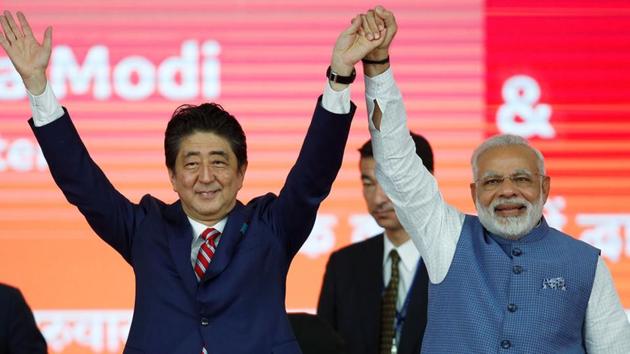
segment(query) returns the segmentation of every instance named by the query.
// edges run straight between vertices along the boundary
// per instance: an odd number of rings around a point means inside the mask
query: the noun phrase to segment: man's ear
[[[471,182],[470,185],[471,196],[474,204],[476,205],[476,197],[477,199],[476,192],[476,184],[473,182]]]
[[[172,186],[173,191],[177,192],[176,185],[176,178],[175,171],[170,168],[168,168],[169,179]]]
[[[543,200],[543,204],[546,203],[550,190],[550,178],[549,176],[545,176],[543,177],[542,186]]]
[[[238,189],[242,188],[243,182],[244,182],[244,178],[248,165],[248,163],[246,162],[241,166],[239,167],[237,172],[239,180],[239,185]]]
[[[239,169],[238,173],[243,177],[244,177],[246,171],[248,166],[248,164],[246,161]]]

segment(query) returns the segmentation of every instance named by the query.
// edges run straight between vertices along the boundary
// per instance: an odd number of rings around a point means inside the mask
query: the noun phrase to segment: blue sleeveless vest
[[[543,218],[540,225],[519,240],[505,243],[503,248],[493,237],[487,234],[476,216],[467,215],[463,227],[451,265],[443,282],[439,284],[430,284],[428,318],[421,353],[446,353],[450,354],[473,353],[521,353],[525,354],[556,353],[585,353],[583,338],[583,328],[586,310],[592,287],[600,250],[549,227]]]

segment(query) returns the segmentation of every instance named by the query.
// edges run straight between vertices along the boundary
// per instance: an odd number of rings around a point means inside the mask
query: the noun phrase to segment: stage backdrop
[[[400,28],[390,57],[403,92],[412,129],[426,136],[434,146],[437,178],[447,201],[468,212],[474,212],[468,187],[471,177],[468,158],[476,145],[496,132],[511,132],[527,137],[546,154],[552,189],[546,212],[549,223],[601,249],[626,308],[630,308],[630,77],[630,7],[623,1],[538,1],[429,0],[425,1],[382,1],[396,13]],[[134,202],[147,192],[169,202],[174,201],[163,159],[163,130],[173,110],[182,103],[219,102],[242,122],[248,136],[250,163],[239,199],[244,202],[268,191],[278,192],[297,154],[316,101],[326,83],[324,75],[336,36],[356,13],[367,10],[365,1],[174,1],[3,0],[2,8],[26,13],[39,36],[47,25],[54,26],[54,44],[49,73],[50,83],[64,106],[68,107],[89,150],[116,187]],[[133,272],[121,257],[97,238],[75,208],[69,205],[51,179],[44,160],[26,122],[30,114],[24,89],[4,52],[0,57],[0,281],[20,287],[29,301],[53,353],[120,353],[129,328],[134,297]],[[287,286],[287,309],[311,311],[315,308],[326,260],[331,251],[375,234],[379,230],[366,212],[361,195],[357,148],[368,138],[360,65],[357,82],[352,85],[352,97],[358,106],[342,170],[320,212],[312,234],[292,264]]]

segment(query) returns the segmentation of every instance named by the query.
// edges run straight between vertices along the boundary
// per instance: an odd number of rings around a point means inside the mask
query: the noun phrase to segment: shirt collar
[[[389,239],[385,233],[384,235],[384,246],[383,265],[387,262],[389,254],[392,249],[396,249],[401,259],[403,266],[409,271],[413,271],[418,263],[420,259],[420,254],[411,239],[396,247]]]
[[[197,239],[205,229],[210,227],[197,221],[189,217],[188,218],[193,230],[193,239]],[[225,217],[211,227],[222,233],[224,229],[227,222],[227,217]]]

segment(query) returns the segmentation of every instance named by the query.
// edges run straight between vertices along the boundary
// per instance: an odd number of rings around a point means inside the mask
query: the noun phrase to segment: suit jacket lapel
[[[412,288],[409,294],[410,298],[405,321],[403,325],[400,341],[399,350],[400,354],[411,353],[419,353],[427,318],[428,286],[428,274],[423,261],[420,261],[415,274]]]
[[[371,338],[371,343],[367,343],[366,348],[378,348],[380,337],[381,308],[383,285],[383,251],[384,247],[383,238],[383,234],[375,236],[372,240],[373,246],[369,248],[369,254],[365,255],[367,269],[360,273],[364,279],[362,281],[365,285],[365,291],[362,298],[364,302],[359,307],[365,316],[365,320],[358,321],[357,325],[361,326],[364,333],[364,338]],[[368,312],[363,309],[373,309]],[[374,353],[378,352],[375,349]]]
[[[202,281],[203,282],[207,281],[219,275],[227,266],[230,262],[238,244],[242,239],[248,226],[248,221],[246,217],[247,211],[241,202],[237,201],[236,205],[228,215],[228,220],[220,239],[219,244],[213,257],[209,267],[206,272]]]
[[[187,291],[194,297],[196,292],[197,284],[196,278],[192,266],[190,257],[192,244],[193,234],[192,228],[188,219],[181,206],[180,201],[177,201],[176,203],[169,205],[166,209],[164,214],[166,222],[168,243],[170,252],[176,268],[182,280]]]

